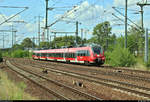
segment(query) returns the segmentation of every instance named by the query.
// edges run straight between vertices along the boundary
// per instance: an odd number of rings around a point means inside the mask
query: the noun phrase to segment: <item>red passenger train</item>
[[[33,53],[32,58],[35,59],[46,60],[61,61],[69,63],[69,62],[78,63],[83,63],[88,65],[89,64],[93,64],[100,65],[104,64],[105,60],[104,52],[101,46],[95,45],[85,45],[87,46],[76,47],[70,48],[54,49],[41,50],[37,50],[33,51]]]

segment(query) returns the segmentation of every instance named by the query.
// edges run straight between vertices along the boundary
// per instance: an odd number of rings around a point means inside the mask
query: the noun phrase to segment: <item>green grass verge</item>
[[[26,85],[22,82],[18,84],[17,85],[13,83],[13,82],[9,80],[6,74],[7,73],[5,73],[1,71],[0,72],[0,100],[37,100],[37,98],[35,98],[24,92],[24,90],[26,87]]]

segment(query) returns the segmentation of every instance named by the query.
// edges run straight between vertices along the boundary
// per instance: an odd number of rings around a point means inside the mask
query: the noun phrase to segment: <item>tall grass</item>
[[[0,100],[33,100],[37,99],[30,96],[30,95],[24,92],[24,90],[26,87],[26,85],[22,82],[16,85],[11,81],[9,80],[7,76],[4,72],[0,71]]]

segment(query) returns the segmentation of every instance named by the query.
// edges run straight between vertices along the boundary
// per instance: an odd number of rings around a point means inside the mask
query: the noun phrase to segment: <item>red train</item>
[[[105,60],[104,52],[101,46],[95,45],[93,46],[90,45],[86,46],[79,47],[69,48],[55,49],[41,50],[37,50],[33,51],[33,53],[32,58],[35,59],[46,60],[61,61],[69,63],[70,62],[79,63],[83,63],[88,65],[89,64],[93,64],[100,65],[104,64]]]

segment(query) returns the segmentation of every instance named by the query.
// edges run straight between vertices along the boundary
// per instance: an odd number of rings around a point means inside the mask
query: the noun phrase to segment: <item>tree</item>
[[[23,49],[23,46],[18,44],[14,44],[12,48],[15,49]]]
[[[127,45],[129,49],[132,53],[135,53],[136,50],[138,54],[141,52],[143,53],[144,49],[143,45],[144,47],[144,40],[143,35],[144,37],[144,32],[143,32],[139,29],[133,27],[129,30],[128,35],[128,44]]]
[[[97,42],[95,43],[102,45],[100,46],[106,47],[107,46],[106,42],[109,38],[109,35],[111,32],[112,27],[111,27],[109,22],[107,21],[104,22],[96,25],[93,30],[93,34],[95,38],[94,39],[98,40],[94,42]]]
[[[62,37],[56,37],[50,44],[51,47],[55,48],[55,47],[59,48],[63,46],[75,46],[75,36],[66,36]],[[81,38],[79,37],[77,37],[78,41],[78,44],[81,44]]]
[[[25,48],[30,48],[35,47],[35,45],[31,40],[30,38],[26,38],[22,41],[21,45]]]
[[[39,48],[50,48],[50,43],[48,42],[40,42]]]
[[[117,38],[115,34],[111,35],[109,35],[108,44],[109,44],[108,49],[109,51],[113,51],[113,50],[115,47],[117,43]]]

